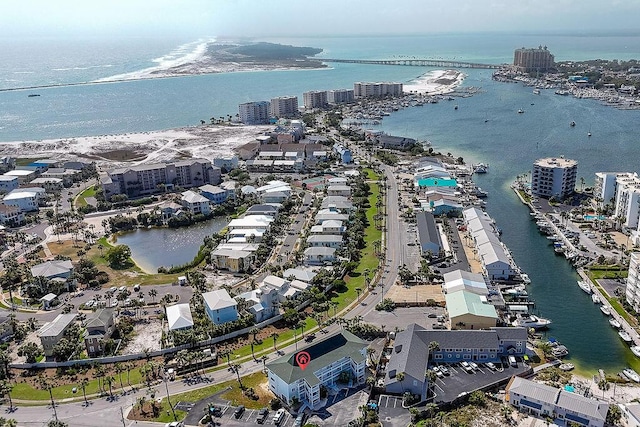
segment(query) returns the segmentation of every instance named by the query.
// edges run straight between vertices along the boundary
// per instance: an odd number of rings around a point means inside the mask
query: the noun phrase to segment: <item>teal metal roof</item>
[[[455,179],[441,178],[426,178],[418,180],[418,187],[457,187],[457,182]]]
[[[461,316],[466,314],[470,314],[483,317],[498,318],[498,316],[494,306],[490,304],[483,298],[479,295],[462,290],[445,295],[446,305],[450,318]]]

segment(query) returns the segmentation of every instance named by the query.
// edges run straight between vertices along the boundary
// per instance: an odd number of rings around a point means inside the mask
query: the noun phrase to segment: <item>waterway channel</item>
[[[155,273],[160,266],[169,267],[184,264],[193,260],[203,242],[204,237],[218,232],[228,224],[226,217],[219,217],[187,227],[175,228],[160,228],[138,229],[129,233],[120,234],[115,237],[118,244],[124,244],[130,247],[133,259],[142,270],[149,273]]]
[[[593,184],[595,171],[637,171],[637,160],[640,156],[640,147],[636,128],[628,124],[640,121],[640,111],[623,111],[601,105],[595,101],[555,95],[552,90],[543,90],[540,95],[534,95],[530,87],[491,81],[489,71],[470,70],[465,84],[483,88],[481,92],[469,98],[401,110],[386,118],[378,128],[390,134],[430,140],[437,151],[463,157],[467,163],[489,163],[489,173],[473,177],[477,184],[489,193],[486,210],[503,230],[502,239],[510,249],[517,264],[531,277],[532,284],[527,291],[536,303],[535,313],[554,321],[548,333],[570,348],[569,360],[576,365],[576,371],[584,375],[593,374],[601,367],[611,375],[628,365],[638,369],[640,364],[589,297],[575,284],[579,276],[563,257],[556,256],[547,239],[539,234],[526,206],[522,205],[508,185],[520,174],[528,172],[537,158],[563,155],[578,160],[578,175],[584,178],[587,186]],[[575,119],[577,127],[568,126]],[[518,109],[523,109],[525,114],[517,114]],[[589,127],[593,135],[587,138]]]

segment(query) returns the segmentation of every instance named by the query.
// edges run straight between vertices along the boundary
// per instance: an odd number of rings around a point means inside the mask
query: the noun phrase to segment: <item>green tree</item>
[[[10,405],[10,411],[13,410],[13,405],[11,395],[11,390],[12,392],[14,386],[7,380],[4,380],[0,382],[0,395],[8,397]]]
[[[404,372],[400,372],[396,374],[396,380],[400,382],[402,392],[403,390],[404,392],[404,387],[402,383],[405,378],[405,374]]]
[[[618,425],[619,422],[622,416],[621,411],[618,405],[614,404],[612,404],[609,408],[608,412],[606,416],[606,423],[610,425]]]
[[[486,398],[485,393],[479,390],[475,390],[477,391],[472,392],[469,397],[469,402],[470,404],[475,406],[484,407],[486,404]]]
[[[131,263],[130,259],[131,253],[130,248],[126,245],[118,245],[109,249],[106,254],[105,257],[107,261],[112,268],[117,269],[127,268]]]
[[[86,388],[89,384],[89,380],[87,378],[83,378],[80,383],[80,387],[83,393],[84,401],[85,406],[88,406],[88,403],[86,395]]]

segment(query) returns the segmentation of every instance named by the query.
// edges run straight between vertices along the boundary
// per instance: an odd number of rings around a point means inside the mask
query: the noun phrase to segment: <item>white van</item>
[[[513,367],[517,367],[517,361],[515,357],[516,356],[509,356],[508,358],[509,364]]]
[[[275,425],[279,425],[282,421],[284,418],[285,414],[285,410],[281,408],[275,414],[273,418],[273,424]]]

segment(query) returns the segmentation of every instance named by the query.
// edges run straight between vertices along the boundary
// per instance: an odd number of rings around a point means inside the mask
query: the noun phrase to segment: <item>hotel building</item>
[[[305,109],[323,108],[328,105],[327,95],[327,91],[309,91],[303,93],[303,101]]]
[[[266,124],[269,122],[270,114],[270,103],[267,101],[257,101],[255,102],[251,102],[239,104],[239,118],[242,123],[249,124]]]
[[[514,64],[519,70],[524,72],[541,71],[548,71],[554,67],[554,56],[548,51],[546,46],[539,46],[537,49],[533,48],[529,49],[525,48],[516,49],[514,53]]]
[[[370,97],[399,96],[403,94],[403,83],[387,82],[356,82],[354,85],[354,94],[355,98]]]
[[[271,99],[270,111],[272,116],[280,118],[283,117],[290,117],[298,115],[298,98],[295,96],[285,96]]]
[[[354,90],[350,89],[339,89],[335,90],[331,90],[327,92],[327,102],[334,104],[345,103],[349,103],[354,101]]]

